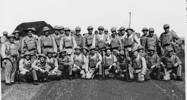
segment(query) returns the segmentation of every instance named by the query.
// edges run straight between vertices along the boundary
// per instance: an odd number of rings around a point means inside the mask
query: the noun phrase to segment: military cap
[[[104,27],[103,26],[99,26],[98,29],[99,30],[104,30]]]
[[[27,28],[27,31],[31,31],[35,32],[37,30],[33,27],[29,28]]]
[[[54,26],[53,29],[56,30],[60,30],[63,29],[59,26]]]
[[[121,26],[119,29],[119,31],[121,31],[125,30],[125,27]]]
[[[47,57],[43,54],[39,54],[38,57],[41,58],[42,57],[46,59]]]
[[[8,38],[14,38],[16,37],[12,34],[8,35]]]
[[[20,31],[18,30],[16,30],[11,34],[20,33]]]
[[[112,27],[111,29],[111,33],[112,32],[116,31],[116,27]]]
[[[67,27],[65,27],[64,29],[65,31],[69,31],[71,30]]]
[[[150,27],[152,28],[149,28],[149,32],[154,32],[154,28]]]
[[[42,30],[43,32],[48,31],[50,31],[49,27],[46,26],[42,28],[44,29]]]
[[[164,23],[163,28],[166,29],[170,27],[169,24],[165,24]]]
[[[148,49],[148,50],[153,51],[155,51],[155,47],[154,46],[150,46]]]
[[[128,28],[127,27],[126,32],[129,30],[133,31],[133,32],[135,31],[131,28]]]
[[[80,50],[81,48],[78,46],[73,49],[77,50]]]
[[[3,31],[3,35],[8,35],[8,32],[7,31]]]
[[[80,27],[76,27],[75,30],[76,31],[81,31],[81,28]]]
[[[88,26],[87,29],[88,30],[93,30],[93,27],[92,26]]]
[[[147,27],[143,27],[142,30],[143,31],[148,31],[148,28]]]

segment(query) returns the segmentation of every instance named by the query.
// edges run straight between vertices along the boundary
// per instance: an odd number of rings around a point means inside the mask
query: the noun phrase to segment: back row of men
[[[99,26],[97,30],[93,33],[94,28],[91,26],[87,27],[88,33],[81,35],[81,27],[76,27],[74,32],[69,29],[57,26],[53,28],[54,32],[48,27],[43,27],[42,34],[41,36],[36,36],[36,29],[31,27],[26,30],[27,35],[23,37],[20,36],[21,32],[16,29],[12,34],[8,36],[6,31],[1,38],[1,50],[2,64],[5,69],[5,78],[6,84],[10,85],[14,83],[15,73],[18,72],[19,78],[28,79],[24,77],[32,76],[33,81],[34,79],[34,84],[39,81],[45,81],[51,78],[58,77],[58,78],[66,76],[71,79],[73,77],[80,77],[84,78],[91,79],[97,76],[99,79],[109,77],[113,75],[113,77],[123,78],[127,80],[135,79],[142,82],[151,77],[152,78],[167,80],[173,79],[182,80],[182,63],[175,53],[176,49],[175,47],[182,47],[182,45],[178,42],[179,38],[174,31],[170,31],[170,27],[167,23],[163,26],[164,30],[159,39],[154,32],[154,28],[143,28],[142,31],[143,35],[141,36],[137,33],[131,28],[126,29],[122,26],[118,31],[115,27],[111,28],[111,33],[102,26]]]

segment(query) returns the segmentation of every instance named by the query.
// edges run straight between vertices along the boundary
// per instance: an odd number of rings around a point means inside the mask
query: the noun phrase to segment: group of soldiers
[[[91,79],[96,78],[100,79],[115,78],[130,81],[137,80],[135,81],[142,82],[151,79],[166,80],[170,80],[172,79],[182,81],[182,62],[176,54],[177,48],[183,48],[184,45],[178,42],[180,39],[175,32],[170,30],[170,26],[166,23],[163,27],[164,31],[158,39],[157,35],[154,32],[154,28],[148,28],[144,27],[142,30],[142,35],[136,32],[131,28],[126,28],[122,26],[118,30],[116,27],[112,27],[110,31],[100,25],[94,32],[94,28],[91,26],[86,27],[88,32],[83,34],[80,27],[76,27],[74,31],[67,27],[55,26],[51,29],[47,26],[43,27],[42,35],[38,37],[36,29],[32,27],[25,30],[27,34],[24,37],[20,35],[22,33],[18,30],[15,30],[12,34],[8,35],[8,32],[4,31],[1,40],[1,67],[5,69],[5,81],[6,85],[10,85],[15,83],[15,79],[17,81],[32,81],[36,85],[40,82],[45,82],[51,80],[57,80],[66,78],[70,79],[75,78]]]

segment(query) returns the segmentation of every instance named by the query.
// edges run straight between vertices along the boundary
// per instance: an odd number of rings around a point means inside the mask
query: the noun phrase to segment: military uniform
[[[87,67],[86,64],[87,63],[86,60],[85,56],[81,53],[79,54],[74,54],[71,59],[73,59],[73,63],[72,70],[74,72],[80,72],[77,74],[80,74],[82,78],[85,78],[86,77],[86,73],[88,69],[89,68],[85,68]],[[76,47],[75,50],[78,49],[80,50],[80,47]]]
[[[101,64],[102,60],[102,56],[97,52],[93,53],[95,54],[89,54],[88,57],[88,61],[89,59],[88,64],[88,72],[86,76],[88,78],[94,78],[94,75],[98,72],[99,75],[102,75],[102,65]],[[95,48],[91,48],[92,51],[94,49],[95,51]]]
[[[38,43],[39,41],[38,46],[39,44],[39,50],[38,50],[40,54],[42,53],[43,54],[47,54],[48,51],[52,51],[57,52],[57,46],[54,38],[52,37],[54,36],[49,35],[49,32],[48,35],[44,35],[40,37]],[[44,32],[51,30],[47,27],[44,27],[43,29],[43,33]]]
[[[36,59],[32,64],[32,67],[35,71],[36,69],[38,80],[41,81],[47,81],[48,77],[49,71],[51,68],[46,61],[46,56],[43,54],[41,54],[37,57],[39,57],[37,61]],[[42,56],[44,59],[44,61],[41,61]]]
[[[143,34],[140,38],[140,42],[143,47],[145,48],[145,45],[148,34],[147,35],[148,30],[145,26],[142,30]]]
[[[82,48],[83,47],[83,43],[84,41],[82,35],[79,33],[77,33],[74,35],[74,36],[77,46],[81,47]],[[77,32],[77,31],[80,32],[81,30],[81,28],[80,27],[76,27],[75,30]]]
[[[56,26],[54,27],[55,33],[52,35],[56,42],[57,48],[57,52],[60,52],[60,47],[59,49],[60,45],[60,41],[62,37],[62,33],[61,35],[60,31],[62,28],[58,26]]]
[[[61,37],[60,46],[60,50],[61,52],[64,48],[66,50],[68,54],[74,53],[73,52],[73,50],[76,46],[75,38],[74,37],[69,34],[71,33],[67,33],[70,35],[64,35],[62,39]],[[65,31],[66,33],[71,31],[70,30],[69,28],[65,28]]]
[[[145,56],[148,70],[148,72],[150,75],[150,76],[159,80],[161,79],[160,72],[161,72],[160,63],[160,58],[157,53],[155,53],[155,48],[152,46],[151,48],[150,46],[148,50],[150,51],[148,55],[146,55],[146,58]],[[153,54],[150,54],[151,51],[154,52]]]
[[[35,83],[37,80],[38,80],[36,72],[37,71],[33,69],[32,66],[33,60],[32,62],[30,57],[30,59],[26,59],[25,57],[28,56],[32,56],[28,53],[25,53],[24,57],[25,58],[22,58],[19,62],[19,69],[20,73],[19,73],[20,75],[19,79],[20,78],[24,77],[24,79],[29,79],[27,78],[32,77],[32,81],[33,79]]]
[[[105,47],[106,46],[106,42],[107,38],[104,33],[103,30],[105,29],[101,26],[99,26],[98,29],[100,31],[99,34],[96,35],[96,47],[99,49],[101,49]]]
[[[38,44],[37,38],[32,35],[33,36],[27,36],[23,38],[21,45],[21,51],[23,54],[27,51],[28,52],[30,52],[30,54],[34,54],[38,52],[37,48],[38,48],[37,42]],[[35,31],[35,29],[33,28],[28,28],[27,31]]]
[[[4,43],[3,42],[1,49],[1,55],[3,59],[2,65],[5,67],[5,82],[8,84],[14,83],[15,74],[17,69],[17,60],[19,55],[18,50],[18,48],[15,42],[8,41]],[[13,38],[15,37],[12,35],[8,37],[10,38],[8,39]]]
[[[165,32],[160,35],[160,39],[161,45],[164,50],[164,52],[168,50],[167,49],[173,46],[174,39],[178,39],[178,37],[175,33],[174,31],[167,31],[169,32]],[[164,30],[165,29],[169,28],[169,25],[165,24],[164,26]]]
[[[60,52],[58,60],[59,68],[58,68],[63,74],[64,75],[69,78],[72,76],[72,68],[73,62],[70,56],[68,55],[67,54],[65,50],[64,50]],[[63,57],[62,54],[62,53],[65,53]]]
[[[84,36],[84,47],[90,48],[91,47],[95,47],[95,35],[92,33],[86,33]],[[93,29],[92,25],[91,27],[90,25],[87,29],[87,30],[92,31]]]
[[[169,56],[168,53],[173,52],[173,49],[170,47],[169,46],[167,54],[163,57],[161,59],[161,64],[164,69],[165,77],[164,75],[164,80],[170,80],[172,76],[173,78],[174,79],[182,80],[182,65],[181,65],[182,63],[178,56],[174,54],[173,54]]]

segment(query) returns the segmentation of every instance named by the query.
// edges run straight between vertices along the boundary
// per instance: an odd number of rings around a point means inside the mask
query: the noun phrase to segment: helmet
[[[112,27],[111,30],[111,32],[116,31],[116,27]]]
[[[81,28],[80,27],[76,27],[75,30],[76,31],[81,31]]]
[[[53,29],[56,30],[61,30],[61,27],[59,26],[54,26]]]
[[[164,24],[163,28],[166,29],[170,27],[169,24]]]
[[[125,30],[125,27],[121,26],[119,30],[121,31]]]
[[[29,28],[27,28],[27,31],[31,31],[35,32],[37,30],[33,27]]]
[[[154,28],[150,27],[152,28],[149,28],[149,32],[154,32]]]
[[[147,27],[143,27],[142,31],[148,31],[148,28]]]
[[[8,35],[8,32],[7,31],[3,31],[3,35]]]
[[[133,32],[135,31],[131,28],[128,28],[127,27],[126,32],[129,30],[133,31]]]
[[[93,30],[93,27],[92,26],[88,26],[87,29],[88,30]]]
[[[103,30],[106,32],[108,32],[108,30],[106,29]]]
[[[11,34],[20,33],[20,31],[18,30],[16,30]]]
[[[71,30],[67,27],[65,27],[64,29],[65,31],[69,31]]]
[[[99,30],[104,30],[104,27],[103,26],[99,26],[98,29]]]
[[[51,30],[49,28],[49,27],[46,26],[42,28],[44,29],[42,30],[43,32]]]

